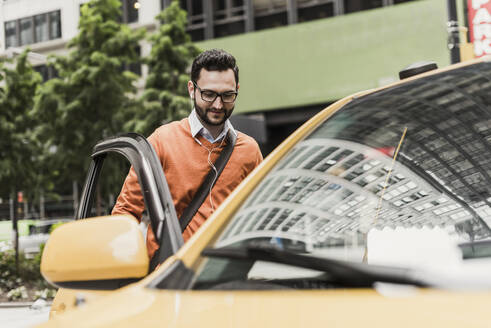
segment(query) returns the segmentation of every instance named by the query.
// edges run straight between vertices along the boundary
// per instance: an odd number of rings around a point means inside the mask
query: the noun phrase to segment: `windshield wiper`
[[[414,277],[414,271],[408,269],[359,263],[316,257],[295,252],[279,248],[268,243],[261,242],[259,243],[252,243],[244,247],[231,247],[211,248],[203,249],[201,256],[251,261],[257,260],[290,265],[315,270],[327,273],[330,279],[338,285],[349,287],[372,287],[375,282],[380,282],[428,287],[430,284]]]

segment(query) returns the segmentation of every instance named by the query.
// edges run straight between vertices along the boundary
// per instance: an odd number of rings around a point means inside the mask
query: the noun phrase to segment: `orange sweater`
[[[211,161],[215,162],[226,143],[220,146],[220,142],[212,144],[200,135],[196,136],[202,145],[197,142],[191,135],[188,119],[186,118],[180,121],[172,122],[157,128],[148,139],[155,149],[163,168],[172,196],[177,215],[179,218],[193,198],[195,193],[210,170],[210,166],[207,161],[210,150],[216,147],[210,156]],[[254,139],[238,131],[237,140],[232,154],[226,166],[214,186],[211,193],[213,204],[216,209],[234,189],[262,160],[262,156],[258,146]],[[131,168],[111,214],[131,214],[140,220],[144,207],[144,202],[137,179],[136,172]],[[183,237],[185,241],[197,230],[212,213],[212,207],[208,196],[183,233]],[[147,236],[147,247],[149,256],[152,257],[158,247],[156,240],[150,225],[149,226]]]

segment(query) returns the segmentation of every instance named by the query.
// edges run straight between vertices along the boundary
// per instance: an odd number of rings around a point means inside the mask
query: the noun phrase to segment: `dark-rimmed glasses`
[[[208,90],[203,90],[197,86],[197,83],[193,81],[193,83],[194,87],[198,89],[200,91],[201,97],[202,100],[208,102],[212,103],[217,99],[215,98],[220,97],[222,102],[225,103],[233,103],[236,99],[238,92],[231,91],[227,91],[222,93],[218,93],[214,91]]]

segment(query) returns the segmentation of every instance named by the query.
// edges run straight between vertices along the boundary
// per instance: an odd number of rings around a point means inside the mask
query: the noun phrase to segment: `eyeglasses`
[[[200,91],[201,97],[202,100],[211,103],[215,101],[217,97],[220,97],[222,102],[225,103],[233,103],[236,99],[238,92],[229,91],[222,93],[218,93],[214,91],[208,90],[203,90],[197,86],[196,82],[193,81],[193,83],[194,87],[198,89]]]

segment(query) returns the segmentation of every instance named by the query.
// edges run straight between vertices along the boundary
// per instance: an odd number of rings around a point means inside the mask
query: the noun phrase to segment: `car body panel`
[[[59,289],[57,293],[54,298],[50,308],[49,318],[51,319],[56,317],[68,310],[76,308],[83,303],[87,303],[91,304],[101,297],[109,295],[113,291],[105,290],[80,290],[70,289],[62,288],[64,289]]]
[[[49,319],[57,318],[59,315],[64,314],[69,310],[80,309],[82,305],[90,304],[94,303],[101,298],[108,296],[114,293],[114,291],[108,290],[87,290],[65,289],[61,289],[62,293],[58,292],[55,297],[51,306]],[[147,286],[152,281],[168,269],[177,259],[175,256],[171,256],[154,271],[137,283],[130,286]]]
[[[236,292],[192,291],[161,291],[142,288],[138,286],[128,286],[119,292],[82,307],[77,311],[72,311],[38,327],[155,327],[279,327],[283,326],[306,327],[359,327],[363,326],[378,327],[489,327],[488,309],[489,293],[470,292],[466,293],[395,287],[392,295],[384,296],[373,290],[292,291],[244,291]]]

